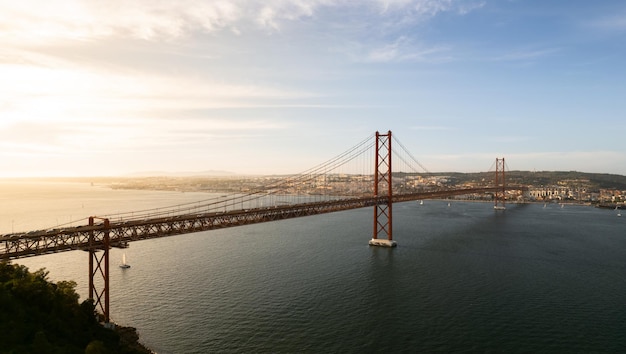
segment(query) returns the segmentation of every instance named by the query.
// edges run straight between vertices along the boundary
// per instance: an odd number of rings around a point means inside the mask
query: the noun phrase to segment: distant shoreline
[[[535,200],[533,201],[525,201],[521,202],[517,201],[506,201],[505,204],[511,204],[515,205],[520,204],[545,204],[570,205],[587,206],[604,209],[619,209],[626,210],[626,204],[612,203],[598,203],[578,201],[560,201],[556,200],[540,201]],[[423,199],[425,200],[450,201],[462,202],[483,203],[493,203],[493,201],[487,200],[456,199]]]

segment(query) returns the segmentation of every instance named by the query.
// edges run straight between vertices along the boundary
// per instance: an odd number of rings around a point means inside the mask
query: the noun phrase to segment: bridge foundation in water
[[[374,238],[369,241],[369,245],[372,246],[390,247],[389,248],[395,247],[397,246],[397,242],[393,240],[383,239],[374,239]]]

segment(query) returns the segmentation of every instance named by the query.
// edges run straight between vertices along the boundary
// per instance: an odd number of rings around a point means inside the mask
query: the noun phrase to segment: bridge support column
[[[105,324],[110,323],[109,300],[110,302],[109,293],[109,260],[110,238],[109,232],[110,226],[108,219],[104,219],[101,242],[97,242],[95,231],[91,230],[89,234],[89,244],[88,248],[89,254],[89,299],[93,299],[96,309],[102,313]],[[94,217],[89,217],[89,224],[91,227],[95,226],[94,221]],[[101,255],[97,252],[103,250]]]
[[[374,208],[374,221],[373,236],[368,245],[375,246],[394,247],[398,244],[392,240],[392,151],[391,146],[392,134],[389,130],[387,134],[380,134],[377,130],[376,135],[376,149],[375,160],[374,183],[374,194],[376,201]],[[378,194],[380,190],[382,195]]]
[[[504,157],[502,158],[496,158],[495,169],[496,169],[495,176],[495,185],[496,189],[494,193],[494,210],[505,210],[505,200],[506,198],[505,193],[506,189],[505,178],[505,161]]]

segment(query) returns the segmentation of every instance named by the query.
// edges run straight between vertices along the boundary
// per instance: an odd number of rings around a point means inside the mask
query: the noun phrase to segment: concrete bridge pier
[[[372,246],[390,247],[389,248],[395,247],[397,246],[397,242],[393,240],[381,239],[377,239],[373,238],[369,241],[369,245]]]

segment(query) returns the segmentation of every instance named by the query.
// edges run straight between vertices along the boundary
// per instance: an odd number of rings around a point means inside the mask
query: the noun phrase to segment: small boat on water
[[[125,269],[132,267],[126,262],[126,257],[125,252],[122,256],[122,262],[119,266],[120,268]]]

